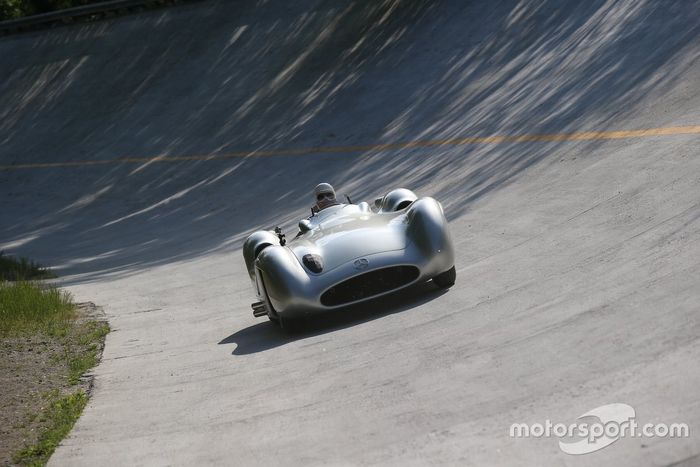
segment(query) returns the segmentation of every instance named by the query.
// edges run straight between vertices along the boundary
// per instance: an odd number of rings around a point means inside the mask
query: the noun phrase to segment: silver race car
[[[299,232],[294,239],[287,241],[278,227],[273,231],[258,231],[250,235],[244,243],[243,255],[258,301],[252,304],[254,316],[267,316],[284,327],[290,326],[296,318],[346,306],[381,296],[423,281],[432,280],[439,288],[448,288],[454,284],[456,277],[453,243],[441,203],[430,197],[418,198],[411,190],[397,189],[375,200],[373,210],[367,202],[339,204],[326,208],[299,222]]]

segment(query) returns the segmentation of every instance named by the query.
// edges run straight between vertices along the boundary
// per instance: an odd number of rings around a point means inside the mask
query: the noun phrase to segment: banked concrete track
[[[321,2],[322,1],[208,2],[109,21],[0,39],[0,248],[54,265],[77,299],[104,305],[112,326],[91,401],[72,432],[52,458],[51,465],[316,465],[321,464],[596,465],[698,465],[700,461],[700,340],[700,133],[700,4],[696,1]],[[309,209],[311,188],[326,180],[355,199],[370,199],[392,187],[405,186],[443,201],[458,247],[458,285],[443,295],[426,285],[397,298],[319,321],[303,333],[288,336],[250,314],[251,291],[240,254],[241,239],[256,228],[280,225],[289,231]],[[571,423],[588,410],[612,402],[634,406],[639,422],[689,423],[689,439],[625,438],[598,452],[578,457],[562,453],[555,438],[510,439],[511,423]]]

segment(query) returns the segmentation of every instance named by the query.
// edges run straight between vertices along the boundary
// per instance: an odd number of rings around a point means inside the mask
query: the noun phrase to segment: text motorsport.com
[[[640,425],[636,420],[636,414],[634,408],[626,404],[616,403],[598,407],[576,418],[594,417],[599,420],[592,423],[578,422],[569,424],[559,423],[552,423],[549,419],[542,424],[513,423],[510,427],[509,436],[516,438],[543,438],[554,437],[567,439],[567,441],[559,440],[559,447],[565,453],[575,455],[585,454],[597,451],[610,445],[622,437],[637,438],[689,438],[689,426],[685,423],[647,423]]]

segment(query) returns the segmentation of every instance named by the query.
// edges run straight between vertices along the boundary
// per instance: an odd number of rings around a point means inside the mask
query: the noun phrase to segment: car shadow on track
[[[240,330],[221,340],[218,344],[237,344],[232,355],[245,355],[265,351],[294,341],[340,330],[414,308],[427,303],[447,292],[445,289],[437,289],[432,282],[425,282],[400,292],[365,303],[329,312],[300,321],[293,331],[284,330],[270,321],[261,322]]]

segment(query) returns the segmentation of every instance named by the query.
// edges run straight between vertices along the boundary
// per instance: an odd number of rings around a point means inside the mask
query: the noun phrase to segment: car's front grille
[[[372,297],[399,288],[412,282],[418,278],[419,274],[418,268],[413,266],[394,266],[368,272],[351,278],[336,285],[328,289],[321,297],[321,303],[325,306],[336,306],[350,303]]]

